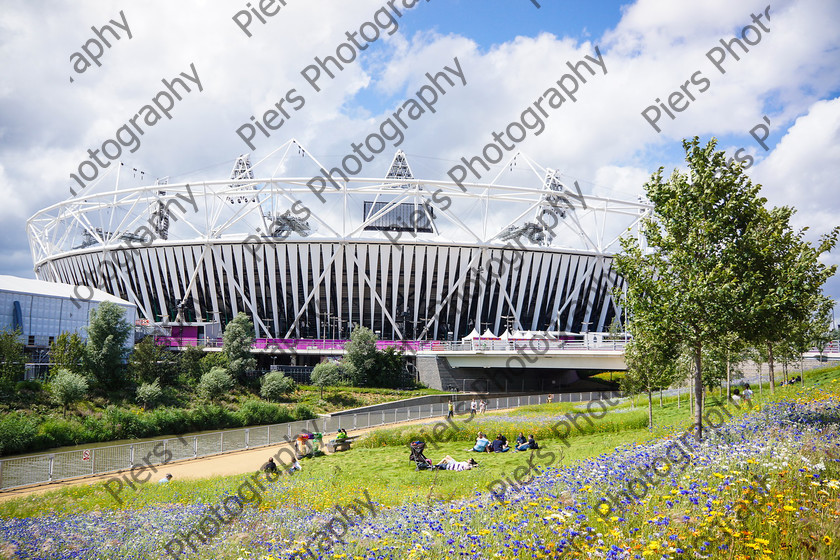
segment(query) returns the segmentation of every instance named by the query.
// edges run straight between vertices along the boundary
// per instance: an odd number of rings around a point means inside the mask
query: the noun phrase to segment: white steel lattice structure
[[[139,316],[154,322],[171,322],[180,312],[186,321],[229,320],[240,310],[253,317],[258,337],[272,338],[342,336],[350,325],[363,325],[379,332],[381,338],[459,338],[473,329],[500,332],[507,326],[521,330],[603,331],[619,312],[611,295],[623,283],[611,266],[619,235],[635,229],[651,209],[646,204],[584,194],[565,185],[561,173],[543,168],[519,153],[489,182],[463,184],[415,177],[404,153],[397,152],[384,179],[347,176],[340,167],[329,171],[293,139],[252,166],[247,155],[238,157],[228,177],[133,185],[131,178],[117,176],[116,185],[106,186],[106,177],[70,199],[38,212],[26,223],[36,272],[39,279],[97,287],[136,304]]]

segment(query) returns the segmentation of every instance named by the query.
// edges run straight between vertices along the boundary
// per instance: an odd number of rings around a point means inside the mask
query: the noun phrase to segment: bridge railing
[[[170,438],[163,438],[129,444],[103,446],[80,450],[42,454],[16,458],[0,459],[0,490],[9,489],[140,468],[149,469],[154,475],[165,465],[185,460],[293,442],[297,435],[306,431],[314,433],[332,434],[343,428],[349,431],[392,424],[400,422],[447,416],[448,403],[440,402],[301,421],[236,429]],[[545,394],[492,398],[487,400],[487,410],[514,408],[545,403],[550,396]],[[581,402],[622,396],[617,392],[589,392],[581,393],[552,394],[553,402]],[[463,395],[454,399],[457,414],[469,414],[472,395]]]
[[[625,344],[625,340],[601,340],[597,341],[573,339],[569,337],[565,340],[543,338],[503,340],[499,339],[479,338],[470,340],[454,341],[380,340],[376,342],[377,348],[381,350],[393,347],[410,352],[427,351],[498,351],[514,353],[538,353],[550,350],[622,350]],[[280,351],[284,350],[305,351],[309,350],[326,351],[342,351],[348,341],[343,339],[256,339],[252,345],[253,349],[270,351],[275,350]],[[211,347],[222,347],[222,338],[190,338],[174,336],[159,336],[155,338],[157,344],[170,347],[204,346]]]

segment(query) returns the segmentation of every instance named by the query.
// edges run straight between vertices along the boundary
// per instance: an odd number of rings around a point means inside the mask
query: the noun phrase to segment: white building
[[[80,291],[71,285],[10,276],[0,275],[0,330],[21,330],[23,342],[29,351],[40,348],[48,348],[50,343],[61,334],[65,332],[75,332],[86,339],[85,328],[88,324],[91,309],[96,308],[101,302],[109,301],[117,304],[125,309],[126,319],[132,326],[136,322],[136,308],[134,304],[97,289]],[[126,344],[133,346],[133,335]]]

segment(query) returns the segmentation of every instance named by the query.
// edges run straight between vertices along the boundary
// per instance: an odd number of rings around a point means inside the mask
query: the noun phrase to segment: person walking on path
[[[486,402],[482,399],[479,404],[479,413],[484,414],[486,411]]]
[[[470,410],[471,418],[475,416],[477,411],[477,403],[475,399],[473,398],[470,405]]]
[[[454,414],[454,406],[452,401],[450,400],[448,403],[448,413],[447,418],[452,418]]]

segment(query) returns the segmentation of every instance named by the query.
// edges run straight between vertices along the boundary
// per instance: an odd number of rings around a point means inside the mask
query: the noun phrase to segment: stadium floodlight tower
[[[260,338],[320,338],[330,332],[330,323],[367,326],[384,338],[403,339],[407,328],[418,339],[462,338],[474,325],[484,325],[498,334],[506,316],[516,330],[580,332],[584,324],[602,332],[620,312],[611,294],[623,285],[611,262],[619,237],[650,215],[650,204],[583,193],[559,171],[544,168],[520,152],[503,165],[491,182],[459,183],[416,175],[402,150],[377,177],[357,176],[322,163],[293,139],[255,163],[248,154],[239,156],[224,175],[216,169],[186,179],[143,184],[128,176],[113,182],[110,174],[67,200],[41,210],[26,222],[36,274],[40,279],[99,288],[136,304],[139,316],[155,324],[180,319],[188,323],[215,317],[224,324],[241,311],[251,316]]]

